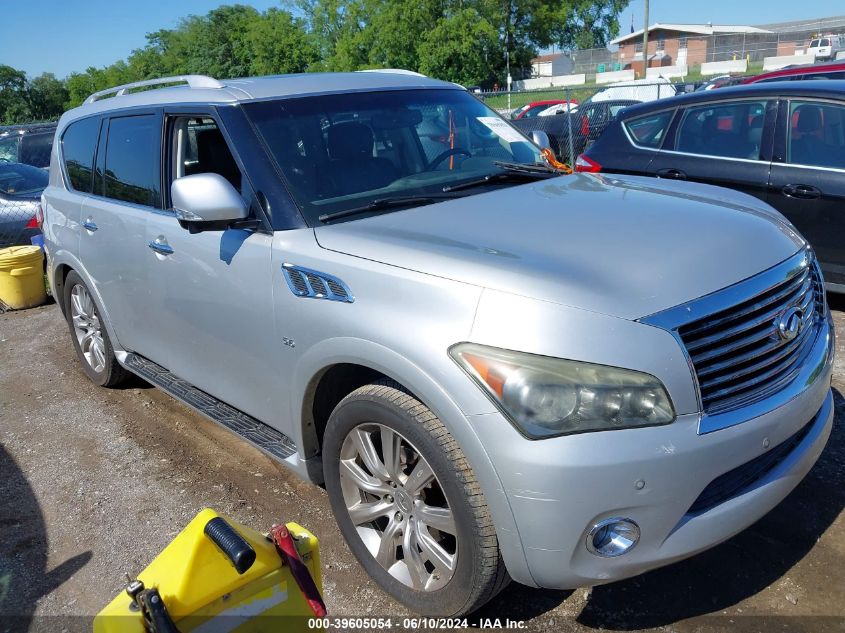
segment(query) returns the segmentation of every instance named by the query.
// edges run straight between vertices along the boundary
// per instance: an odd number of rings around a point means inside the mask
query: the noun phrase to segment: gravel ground
[[[124,587],[124,576],[137,574],[202,507],[211,507],[261,531],[281,520],[297,520],[321,539],[327,607],[333,616],[406,615],[368,579],[342,541],[323,489],[299,481],[270,459],[169,397],[139,380],[123,389],[107,390],[93,386],[78,367],[65,322],[55,305],[0,315],[0,629],[65,628],[70,620],[90,627],[90,618]],[[653,629],[684,632],[715,630],[845,631],[845,431],[842,424],[845,413],[845,336],[840,334],[834,385],[836,392],[836,425],[825,453],[804,482],[775,510],[737,537],[692,559],[623,582],[570,592],[534,590],[512,584],[477,617],[524,620],[526,630]],[[838,331],[845,332],[845,301],[833,300]],[[45,616],[72,616],[59,627],[59,619]]]

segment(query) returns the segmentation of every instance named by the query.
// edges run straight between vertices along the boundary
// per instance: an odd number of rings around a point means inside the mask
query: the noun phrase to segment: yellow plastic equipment
[[[13,246],[0,249],[0,300],[11,309],[21,309],[38,306],[46,302],[46,293],[43,272],[43,254],[39,246]]]
[[[240,576],[232,563],[204,532],[206,524],[219,515],[211,509],[204,509],[188,525],[137,577],[147,588],[156,587],[179,633],[210,630],[242,633],[258,631],[276,631],[280,632],[313,630],[313,614],[288,567],[284,566],[275,546],[266,536],[226,518],[228,522],[255,550],[255,562]],[[122,592],[94,618],[93,633],[145,633],[144,620],[129,593]],[[293,522],[285,524],[295,542],[297,550],[318,588],[322,592],[319,547],[316,537],[299,525]]]

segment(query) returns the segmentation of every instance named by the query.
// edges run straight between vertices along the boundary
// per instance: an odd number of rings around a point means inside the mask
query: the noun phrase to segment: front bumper
[[[831,382],[834,336],[829,320],[822,327],[797,383],[805,385],[787,402],[734,426],[699,436],[700,414],[683,415],[668,426],[585,434],[535,441],[524,439],[498,412],[469,416],[471,424],[488,451],[502,483],[517,525],[530,577],[515,576],[515,580],[535,586],[560,589],[600,584],[633,576],[705,550],[743,530],[775,507],[804,477],[821,454],[831,430],[833,417]],[[699,495],[713,480],[780,446],[807,426],[798,444],[757,479],[728,498],[703,511],[689,512]],[[585,544],[588,531],[597,522],[610,517],[630,517],[640,526],[641,539],[631,551],[616,558],[602,558],[588,552]]]

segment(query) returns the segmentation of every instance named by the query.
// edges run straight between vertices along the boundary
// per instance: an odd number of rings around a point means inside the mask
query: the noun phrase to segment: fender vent
[[[289,287],[293,294],[299,297],[322,299],[350,303],[354,302],[354,297],[346,284],[332,275],[286,263],[282,267],[283,273]]]

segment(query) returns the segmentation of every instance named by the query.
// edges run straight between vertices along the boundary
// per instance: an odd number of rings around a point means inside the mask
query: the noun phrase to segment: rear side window
[[[707,105],[688,109],[679,129],[676,142],[676,149],[683,152],[728,158],[759,159],[765,113],[765,101],[743,101]]]
[[[161,194],[160,178],[160,126],[158,117],[154,115],[140,115],[110,119],[105,161],[104,196],[113,199],[148,206],[159,206]]]
[[[664,139],[672,117],[673,111],[663,111],[663,112],[647,115],[624,121],[623,124],[636,145],[644,147],[654,148],[658,148]]]
[[[65,167],[72,189],[86,193],[91,191],[94,156],[99,132],[100,121],[96,118],[89,118],[80,120],[70,124],[65,131],[62,138],[62,153]]]
[[[53,139],[53,132],[46,134],[32,134],[26,135],[22,138],[20,150],[20,162],[40,168],[45,168],[49,166]]]
[[[845,106],[823,102],[791,101],[790,109],[787,162],[800,165],[845,169]]]

